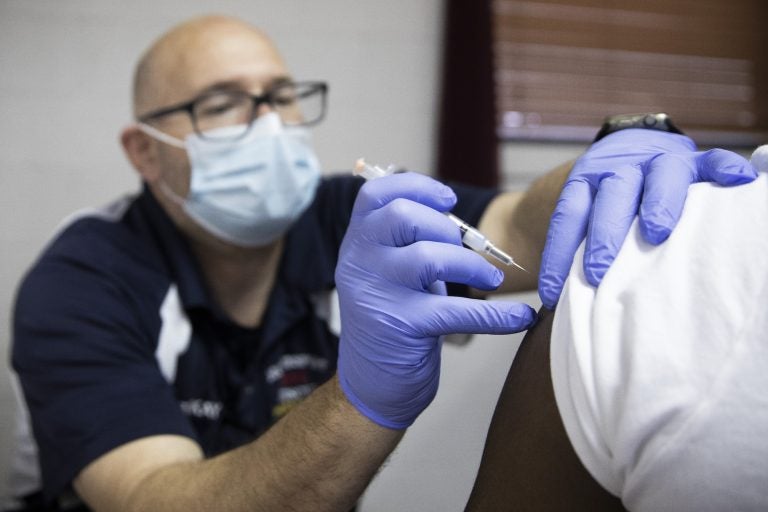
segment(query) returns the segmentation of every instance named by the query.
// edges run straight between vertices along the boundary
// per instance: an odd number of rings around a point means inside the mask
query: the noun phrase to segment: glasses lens
[[[273,107],[280,116],[284,124],[289,126],[314,124],[320,121],[324,115],[326,90],[325,84],[317,82],[306,82],[302,83],[287,83],[272,89],[269,93]]]
[[[250,97],[245,93],[237,91],[219,91],[202,97],[196,101],[193,107],[193,117],[197,131],[203,138],[226,140],[239,138],[246,133],[253,117],[253,103]]]

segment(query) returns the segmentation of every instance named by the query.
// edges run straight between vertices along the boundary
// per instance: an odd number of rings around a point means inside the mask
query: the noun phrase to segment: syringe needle
[[[512,260],[511,264],[523,271],[527,273],[530,273],[527,270],[515,262],[513,261]]]
[[[448,213],[447,216],[451,220],[459,227],[462,235],[462,242],[470,248],[478,252],[486,254],[506,265],[513,265],[527,272],[523,267],[516,263],[512,257],[500,249],[478,230],[459,218],[452,214]]]
[[[528,273],[528,271],[517,263],[515,262],[513,258],[503,251],[499,249],[493,244],[491,242],[487,242],[487,254],[493,257],[499,261],[507,265],[512,265]]]

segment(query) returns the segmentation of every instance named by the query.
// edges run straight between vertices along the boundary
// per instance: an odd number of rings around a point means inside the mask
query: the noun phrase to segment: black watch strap
[[[628,128],[635,128],[655,130],[679,134],[684,134],[672,121],[670,117],[665,113],[642,113],[640,114],[627,114],[611,116],[607,117],[604,123],[595,138],[593,142],[596,142],[610,134]]]

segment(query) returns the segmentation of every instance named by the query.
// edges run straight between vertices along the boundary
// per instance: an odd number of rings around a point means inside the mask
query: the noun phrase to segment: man
[[[231,18],[203,17],[177,26],[153,44],[137,66],[134,105],[137,122],[124,130],[121,144],[146,186],[142,194],[72,223],[47,249],[23,283],[17,299],[13,363],[20,378],[39,451],[44,502],[60,502],[70,488],[93,510],[348,510],[407,427],[434,397],[439,369],[439,335],[455,332],[516,332],[529,326],[534,316],[526,305],[444,296],[444,280],[488,291],[500,284],[502,275],[476,254],[460,247],[459,231],[439,212],[450,209],[514,251],[522,264],[536,270],[549,214],[568,170],[567,166],[543,180],[526,197],[463,189],[452,190],[423,176],[404,173],[364,185],[350,176],[320,181],[318,165],[302,126],[320,119],[324,105],[324,83],[295,83],[273,45],[260,31]],[[556,301],[573,241],[585,235],[588,207],[565,198],[560,206],[581,225],[555,221],[542,270],[549,299]],[[689,140],[659,133],[656,145],[639,144],[629,160],[624,155],[617,163],[637,166],[663,153],[675,153],[686,164],[684,184],[699,177]],[[627,220],[635,215],[640,189],[620,187],[607,197],[632,197],[619,203]],[[342,325],[341,338],[328,320],[334,286],[338,286]],[[603,236],[591,237],[601,266],[612,258]],[[571,179],[588,187],[599,190],[600,176],[571,174]],[[512,274],[510,287],[532,287],[534,278]],[[622,228],[608,229],[607,239],[623,238]],[[592,226],[615,224],[597,216]],[[606,201],[598,191],[595,206]]]
[[[762,164],[761,176],[749,186],[727,189],[704,184],[693,187],[683,217],[667,244],[654,248],[647,247],[634,228],[598,290],[588,284],[579,265],[574,265],[556,312],[543,311],[541,321],[527,335],[510,370],[490,428],[483,459],[467,511],[543,510],[673,510],[678,511],[765,510],[768,504],[768,442],[764,436],[768,423],[768,348],[766,344],[768,289],[768,158],[768,145],[752,156],[757,168]]]

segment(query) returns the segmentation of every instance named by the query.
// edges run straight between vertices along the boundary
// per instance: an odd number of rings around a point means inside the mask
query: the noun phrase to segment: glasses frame
[[[301,81],[297,82],[290,81],[279,83],[260,95],[255,95],[242,91],[235,91],[249,97],[253,103],[252,116],[248,124],[248,129],[243,135],[248,132],[255,119],[258,117],[257,113],[260,106],[265,104],[276,110],[275,102],[273,98],[274,93],[281,88],[291,85],[296,86],[306,86],[311,88],[311,94],[317,93],[321,94],[321,114],[315,119],[309,122],[304,121],[290,126],[313,126],[319,123],[324,119],[327,108],[328,83],[323,81]],[[200,101],[214,94],[220,94],[221,90],[207,92],[196,97],[189,101],[151,111],[137,118],[139,122],[147,123],[177,112],[186,112],[190,117],[194,131],[201,136],[205,137],[198,128],[195,112],[195,105]]]

